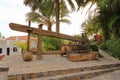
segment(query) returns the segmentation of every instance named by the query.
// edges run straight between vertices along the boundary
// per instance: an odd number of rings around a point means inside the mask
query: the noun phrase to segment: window
[[[0,54],[2,54],[2,48],[0,48]]]
[[[17,52],[17,47],[13,47],[13,52]]]

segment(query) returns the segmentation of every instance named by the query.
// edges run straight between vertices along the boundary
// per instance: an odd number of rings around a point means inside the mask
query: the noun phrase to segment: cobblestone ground
[[[117,71],[116,71],[109,73],[101,75],[100,76],[94,77],[90,79],[85,79],[88,80],[120,80],[120,70],[119,70]]]
[[[0,80],[7,80],[7,73],[9,72],[6,71],[2,72],[4,71],[0,72]]]

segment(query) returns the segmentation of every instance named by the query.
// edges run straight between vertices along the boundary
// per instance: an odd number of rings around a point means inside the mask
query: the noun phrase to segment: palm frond
[[[31,7],[31,8],[33,11],[39,8],[37,7],[45,1],[46,0],[24,0],[24,4],[27,6]]]
[[[73,0],[67,0],[67,1],[70,6],[72,10],[75,10],[75,6],[73,2],[71,1]]]
[[[60,22],[68,24],[71,24],[70,20],[66,19],[61,19]]]
[[[93,6],[93,4],[94,6],[96,2],[95,1],[95,0],[90,1],[92,2],[88,2],[91,4],[86,13],[86,14],[90,12],[90,11]]]
[[[120,16],[114,15],[116,16],[111,17],[110,21],[109,21],[108,25],[111,30],[113,29],[113,24],[116,24],[116,21],[120,19]]]
[[[65,4],[64,0],[62,0],[60,6],[60,17],[64,17],[68,15],[69,11],[67,8],[66,4]]]
[[[31,20],[33,22],[37,22],[38,23],[42,22],[43,17],[38,13],[34,12],[30,12],[26,14],[27,20]]]

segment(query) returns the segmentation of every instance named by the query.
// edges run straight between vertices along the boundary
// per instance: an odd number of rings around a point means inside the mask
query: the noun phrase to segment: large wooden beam
[[[38,28],[35,28],[24,25],[14,23],[10,23],[9,25],[12,30],[14,30],[22,32],[29,33],[27,32],[31,30],[31,33],[34,34],[39,34]]]
[[[71,36],[59,33],[49,31],[45,30],[42,30],[42,35],[52,37],[63,39],[75,41],[79,42],[83,41],[79,38],[78,38]],[[31,30],[31,34],[39,34],[39,29],[37,28],[35,28],[24,25],[14,23],[10,23],[9,25],[12,30],[14,30],[28,33],[29,30]]]

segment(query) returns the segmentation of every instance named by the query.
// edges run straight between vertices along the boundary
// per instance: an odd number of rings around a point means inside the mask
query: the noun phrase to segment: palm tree
[[[54,5],[54,1],[50,0],[49,0],[45,2],[40,5],[37,9],[38,10],[31,9],[35,11],[30,12],[27,14],[28,20],[30,20],[34,22],[42,23],[46,25],[47,25],[49,31],[51,31],[51,28],[54,23],[56,23],[55,18],[55,9],[53,3]],[[62,5],[60,5],[61,10],[60,15],[61,13],[59,21],[62,22],[66,22],[64,23],[70,24],[70,21],[66,18],[65,18],[69,12],[67,9],[67,6],[66,8],[65,4],[62,4],[65,2],[62,1],[62,2],[61,1]]]
[[[59,29],[59,21],[60,9],[59,4],[60,6],[60,0],[59,0],[55,0],[56,10],[56,32],[60,32]],[[92,5],[88,8],[90,9],[95,2],[95,0],[85,0],[87,1],[83,0],[75,0],[75,2],[76,2],[78,6],[78,11],[80,7],[84,7],[88,2],[92,1]],[[67,1],[70,5],[72,10],[75,9],[75,6],[73,2],[71,1],[73,0],[67,0]],[[61,0],[62,1],[63,1],[65,0]],[[65,3],[66,2],[64,2],[64,3]]]
[[[60,7],[59,0],[55,0],[55,4],[56,14],[56,32],[60,32],[59,29],[59,19],[60,11]]]
[[[33,11],[38,10],[39,10],[40,13],[41,11],[41,7],[42,9],[44,5],[42,4],[47,4],[45,6],[47,7],[43,8],[47,11],[44,12],[49,12],[53,11],[54,9],[54,13],[56,10],[56,32],[59,32],[59,24],[60,18],[59,20],[61,13],[64,13],[60,10],[62,10],[60,6],[62,5],[60,4],[64,5],[64,7],[67,11],[67,7],[65,3],[66,3],[65,0],[24,0],[24,4],[30,6]],[[85,0],[87,1],[83,0],[75,0],[76,4],[77,2],[78,8],[79,10],[80,6],[86,6],[84,5],[91,1],[94,1],[92,2],[93,4],[95,0]],[[75,8],[75,6],[73,1],[71,0],[67,0],[67,1],[70,5],[73,11]],[[52,9],[51,11],[50,10],[49,10],[48,9],[52,6]],[[45,3],[49,2],[51,3],[52,1],[52,5],[51,6],[51,4],[48,3],[48,4]],[[40,16],[42,17],[41,14]],[[44,16],[43,18],[45,18]],[[50,23],[49,25],[51,25]]]

